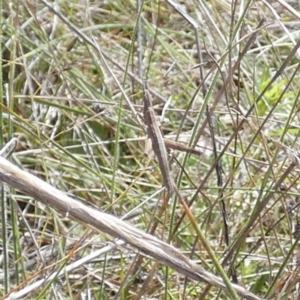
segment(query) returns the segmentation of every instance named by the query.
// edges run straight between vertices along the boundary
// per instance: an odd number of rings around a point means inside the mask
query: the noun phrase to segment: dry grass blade
[[[181,143],[176,141],[164,138],[163,141],[164,139],[165,146],[170,149],[171,149],[188,153],[193,154],[200,156],[204,153],[203,152],[194,148],[192,148]]]
[[[125,241],[139,251],[154,258],[193,279],[203,281],[222,289],[226,288],[221,279],[211,273],[206,271],[201,267],[181,254],[177,249],[153,236],[149,235],[125,222],[115,217],[90,207],[67,196],[67,195],[27,172],[23,171],[0,156],[0,179],[4,182],[26,194],[31,196],[45,204],[50,206],[78,221],[79,221],[92,228],[109,234]],[[257,300],[261,299],[240,286],[232,284],[233,287],[239,295],[246,299]]]
[[[151,140],[153,149],[158,159],[164,183],[171,197],[174,192],[174,184],[170,174],[165,144],[160,130],[156,121],[154,111],[152,105],[151,96],[149,92],[146,79],[143,84],[144,92],[144,118],[147,126],[147,130],[148,136]]]

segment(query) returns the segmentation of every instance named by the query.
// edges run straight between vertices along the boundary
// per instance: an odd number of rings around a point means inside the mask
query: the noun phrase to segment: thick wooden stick
[[[154,236],[147,234],[131,225],[111,215],[107,214],[76,200],[69,197],[63,192],[53,187],[47,183],[33,175],[17,167],[4,158],[0,156],[0,180],[43,203],[55,209],[77,221],[98,231],[107,233],[114,237],[121,239],[143,253],[153,258],[183,274],[197,281],[203,281],[219,288],[227,290],[222,280],[213,274],[204,270],[201,266],[190,260],[182,254],[174,247],[160,240]],[[231,285],[242,298],[253,300],[259,300],[262,299],[251,293],[239,285],[233,284]]]

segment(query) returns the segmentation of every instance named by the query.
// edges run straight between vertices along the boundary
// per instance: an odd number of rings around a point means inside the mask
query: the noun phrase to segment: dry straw
[[[86,205],[69,197],[63,192],[53,187],[47,183],[33,175],[17,167],[4,158],[0,156],[0,180],[43,203],[52,207],[59,211],[63,214],[92,228],[95,230],[107,233],[114,237],[121,239],[142,253],[151,257],[185,275],[195,280],[205,282],[222,289],[226,291],[226,286],[220,278],[211,273],[206,271],[200,266],[183,255],[179,250],[155,237],[151,235],[147,234],[131,225],[111,215],[101,212],[101,211]],[[240,286],[232,283],[233,289],[242,297],[246,299],[257,300],[261,299]]]

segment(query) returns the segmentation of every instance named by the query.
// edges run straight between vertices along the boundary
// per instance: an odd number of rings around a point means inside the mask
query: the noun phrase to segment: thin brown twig
[[[153,150],[158,160],[160,169],[163,177],[164,185],[167,189],[171,197],[174,192],[174,184],[170,174],[170,171],[167,157],[167,153],[164,141],[160,130],[157,123],[152,105],[151,96],[148,89],[147,81],[145,79],[143,83],[144,97],[144,119],[146,123],[147,127],[147,132],[148,136],[151,140]]]
[[[200,156],[204,153],[203,152],[194,148],[184,145],[183,143],[168,139],[164,138],[163,138],[166,148],[167,148],[179,151],[188,153],[193,154]]]

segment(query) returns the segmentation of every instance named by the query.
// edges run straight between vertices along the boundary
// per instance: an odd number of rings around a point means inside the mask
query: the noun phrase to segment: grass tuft
[[[131,224],[170,243],[208,270],[228,281],[228,294],[204,283],[194,281],[128,247],[109,246],[113,241],[109,235],[100,235],[37,201],[3,184],[1,190],[1,254],[0,296],[3,300],[9,293],[29,287],[43,278],[57,273],[48,284],[26,291],[22,297],[40,299],[89,297],[95,299],[217,299],[238,298],[230,287],[230,282],[238,283],[259,297],[271,299],[295,299],[299,292],[299,168],[297,164],[299,131],[299,3],[295,1],[172,1],[102,1],[98,2],[66,1],[0,1],[2,6],[0,96],[0,141],[3,146],[13,137],[18,138],[18,146],[11,158],[12,162],[75,198],[119,218],[128,218]],[[201,156],[169,149],[169,162],[172,176],[190,212],[175,195],[169,202],[165,192],[160,190],[163,180],[157,160],[153,155],[145,156],[145,127],[142,117],[143,99],[142,78],[147,76],[156,114],[163,117],[161,127],[164,137],[201,151]],[[66,269],[69,265],[102,249],[107,249],[100,256],[74,268]]]

